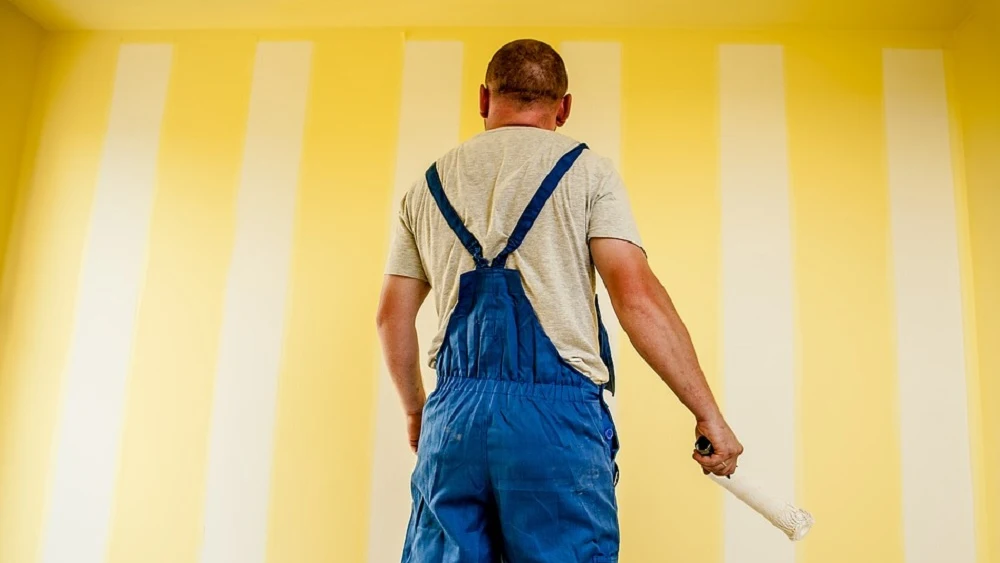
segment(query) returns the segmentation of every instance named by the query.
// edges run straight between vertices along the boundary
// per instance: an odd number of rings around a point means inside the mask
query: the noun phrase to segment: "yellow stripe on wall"
[[[89,42],[84,34],[54,35],[44,47],[39,69],[38,104],[33,112],[28,136],[31,160],[22,179],[24,190],[30,190],[19,211],[20,225],[8,264],[11,311],[0,368],[0,448],[0,497],[4,505],[0,513],[0,560],[4,563],[37,562],[50,471],[52,438],[61,405],[63,373],[73,327],[78,279],[106,128],[116,65],[118,42],[110,38]]]
[[[304,145],[303,165],[295,227],[286,348],[280,382],[269,522],[268,561],[275,563],[322,561],[365,562],[367,553],[374,442],[375,361],[378,350],[372,316],[382,279],[386,238],[386,210],[390,202],[399,115],[402,66],[402,35],[393,31],[367,32],[340,31],[316,38],[313,59],[313,76]]]
[[[277,390],[282,355],[293,229],[311,65],[312,43],[300,42],[262,42],[257,45],[236,211],[236,234],[228,273],[213,397],[204,514],[205,528],[201,556],[202,563],[261,563],[265,561]]]
[[[710,384],[719,392],[720,285],[719,134],[716,43],[681,33],[668,39],[652,34],[630,38],[623,43],[622,171],[651,265],[671,295],[690,332]],[[721,490],[703,477],[688,453],[692,451],[694,419],[626,342],[623,334],[618,359],[622,477],[618,489],[622,535],[622,561],[650,562],[671,561],[721,563],[723,522]]]
[[[988,477],[986,463],[987,447],[983,439],[985,432],[984,423],[982,381],[979,365],[979,345],[977,331],[975,283],[974,277],[968,199],[961,118],[958,109],[959,92],[953,65],[953,59],[947,52],[945,56],[947,91],[949,106],[949,123],[955,186],[956,228],[958,237],[964,346],[966,370],[970,456],[976,549],[977,561],[990,561],[989,548]]]
[[[978,2],[977,11],[957,31],[952,60],[954,69],[951,100],[961,117],[961,153],[964,158],[964,189],[969,239],[964,258],[968,260],[963,271],[966,309],[967,338],[975,338],[978,364],[979,397],[970,392],[970,399],[979,403],[971,409],[981,412],[979,437],[982,448],[981,474],[976,478],[977,528],[980,560],[995,561],[1000,557],[1000,484],[995,477],[1000,470],[1000,376],[1000,347],[996,346],[1000,339],[1000,252],[996,252],[1000,234],[1000,160],[1000,60],[1000,2]]]
[[[394,188],[392,204],[387,215],[391,233],[398,220],[399,203],[403,195],[434,161],[458,143],[460,120],[459,114],[462,77],[462,43],[453,41],[406,41],[404,57],[401,112],[399,116]],[[379,360],[378,388],[375,405],[376,413],[368,561],[374,563],[387,563],[398,561],[401,555],[411,503],[409,480],[416,458],[409,449],[406,434],[405,417],[389,374],[383,363]],[[433,299],[429,296],[416,319],[425,387],[429,394],[434,387],[435,377],[426,362],[426,352],[437,330],[438,318]]]
[[[876,43],[862,40],[840,41],[816,38],[788,45],[786,57],[794,237],[799,441],[799,499],[817,518],[819,523],[800,547],[798,561],[805,563],[841,563],[845,561],[903,563],[899,424],[895,406],[898,395],[895,356],[893,352],[892,297],[889,276],[889,209],[881,77],[881,50]]]
[[[39,25],[22,14],[5,0],[0,0],[0,54],[0,99],[0,133],[0,285],[2,281],[8,241],[13,222],[19,174],[21,170],[21,158],[25,150],[26,130],[35,87],[36,70],[43,41],[43,30]],[[7,309],[0,293],[0,333],[4,327],[4,316],[2,312]]]
[[[236,196],[249,99],[255,44],[251,35],[197,33],[180,37],[176,43],[174,68],[164,116],[157,193],[151,227],[147,279],[136,327],[135,360],[130,377],[121,460],[108,561],[112,563],[195,563],[202,537],[209,423],[228,261],[233,246]]]
[[[48,504],[41,559],[47,563],[60,563],[71,560],[83,563],[101,563],[105,560],[123,424],[126,384],[132,357],[136,311],[145,274],[145,264],[162,119],[172,59],[171,45],[123,45],[120,49],[111,106],[78,287],[75,325],[65,369]]]

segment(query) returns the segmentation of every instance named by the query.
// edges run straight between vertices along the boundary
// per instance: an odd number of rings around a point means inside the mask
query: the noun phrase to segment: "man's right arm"
[[[689,409],[696,419],[696,433],[707,438],[712,442],[715,452],[713,456],[700,456],[696,451],[693,457],[706,471],[725,476],[735,472],[738,456],[743,452],[743,448],[724,419],[699,364],[691,339],[668,294],[650,268],[645,255],[640,248],[626,241],[608,238],[593,238],[590,243],[593,261],[609,292],[614,309],[619,321],[638,353],[669,387],[682,403]]]

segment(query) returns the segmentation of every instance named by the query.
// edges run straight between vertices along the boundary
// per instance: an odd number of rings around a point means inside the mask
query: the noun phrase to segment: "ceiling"
[[[369,27],[427,27],[450,26],[503,27],[594,27],[598,26],[763,28],[784,27],[874,29],[952,29],[962,22],[974,0],[571,0],[503,0],[490,2],[482,0],[310,0],[13,0],[25,13],[49,29],[271,29],[360,26]]]

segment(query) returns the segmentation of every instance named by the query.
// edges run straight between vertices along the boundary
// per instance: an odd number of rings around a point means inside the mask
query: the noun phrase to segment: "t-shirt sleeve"
[[[624,240],[642,248],[642,242],[623,180],[614,168],[609,165],[606,172],[602,174],[596,190],[592,195],[591,206],[587,235],[588,241],[595,238],[610,238]]]
[[[408,201],[410,197],[409,192],[401,201],[397,218],[395,230],[385,273],[389,275],[394,275],[428,281],[423,265],[410,219],[411,215],[408,211]]]

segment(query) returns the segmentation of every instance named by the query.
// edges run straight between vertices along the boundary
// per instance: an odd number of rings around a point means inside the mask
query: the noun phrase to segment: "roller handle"
[[[714,454],[714,448],[709,439],[704,436],[700,436],[696,442],[695,447],[696,451],[701,455],[706,456],[710,456]],[[731,480],[731,476],[727,475],[726,478]]]
[[[704,436],[700,436],[696,442],[695,446],[696,450],[700,455],[707,456],[711,456],[714,452],[714,448],[709,439]]]

